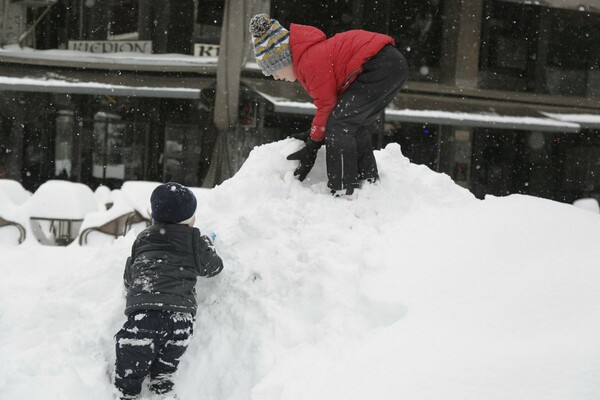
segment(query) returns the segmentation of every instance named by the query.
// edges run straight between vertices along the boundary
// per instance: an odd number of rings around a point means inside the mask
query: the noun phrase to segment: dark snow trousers
[[[328,183],[330,189],[339,190],[359,187],[360,180],[369,179],[378,179],[378,172],[370,137],[369,127],[395,97],[408,76],[408,66],[405,58],[398,49],[390,45],[386,45],[383,49],[363,65],[364,70],[342,95],[338,99],[337,104],[328,120],[326,130],[326,144]]]
[[[150,388],[154,393],[163,394],[171,391],[173,387],[172,376],[176,371],[181,357],[187,348],[190,339],[193,333],[193,314],[164,311],[143,311],[131,314],[121,330],[116,334],[116,354],[115,385],[125,398],[134,398],[141,392],[143,380],[148,376],[151,378]]]

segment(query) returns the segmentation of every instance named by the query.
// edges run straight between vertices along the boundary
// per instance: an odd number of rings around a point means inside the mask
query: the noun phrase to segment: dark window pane
[[[120,0],[111,2],[109,19],[110,33],[112,36],[126,33],[137,32],[138,28],[138,0]]]

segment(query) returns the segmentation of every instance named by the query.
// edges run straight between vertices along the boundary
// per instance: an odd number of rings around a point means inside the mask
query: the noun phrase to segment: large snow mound
[[[256,148],[236,176],[215,189],[203,193],[197,215],[198,227],[206,234],[216,234],[215,244],[227,267],[220,276],[198,282],[199,309],[194,339],[183,359],[176,382],[181,399],[247,400],[384,399],[591,399],[600,399],[600,267],[600,216],[570,206],[522,195],[478,200],[446,176],[408,162],[396,144],[376,153],[382,181],[362,188],[352,201],[327,195],[323,149],[311,176],[301,184],[291,174],[296,164],[284,158],[300,146],[292,139]],[[104,248],[21,246],[3,250],[0,315],[0,399],[112,399],[113,393],[107,374],[114,360],[113,337],[123,322],[122,268],[134,237],[130,235]]]

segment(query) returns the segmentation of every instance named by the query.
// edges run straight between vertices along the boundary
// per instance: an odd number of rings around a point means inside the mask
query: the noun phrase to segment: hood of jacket
[[[320,30],[314,27],[310,26],[292,23],[290,26],[290,32],[294,31],[290,36],[290,46],[292,53],[292,58],[295,62],[293,64],[297,65],[308,48],[312,47],[316,44],[324,41],[327,39],[325,34]]]

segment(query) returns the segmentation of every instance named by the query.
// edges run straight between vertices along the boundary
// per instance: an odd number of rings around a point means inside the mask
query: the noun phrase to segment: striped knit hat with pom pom
[[[257,14],[251,20],[249,26],[249,30],[253,38],[253,44],[257,62],[265,75],[270,76],[276,71],[288,65],[292,64],[292,57],[289,44],[289,31],[281,26],[279,22],[265,14]]]

